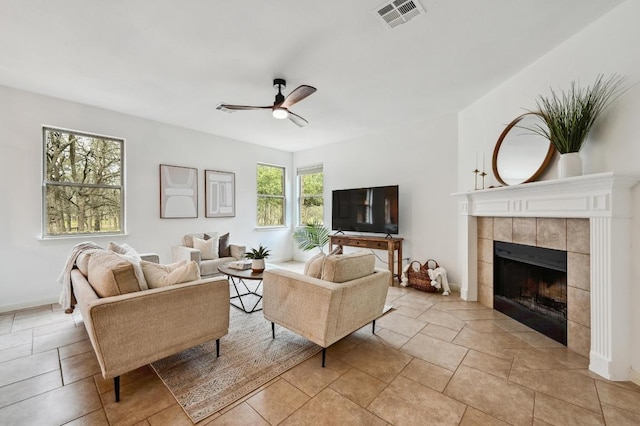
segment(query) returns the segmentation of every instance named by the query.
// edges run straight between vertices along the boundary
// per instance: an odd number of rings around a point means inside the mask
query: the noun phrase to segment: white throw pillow
[[[194,248],[201,251],[201,260],[210,260],[219,258],[218,251],[218,239],[217,234],[214,236],[210,235],[210,239],[201,239],[193,236],[193,242]]]
[[[323,265],[325,258],[325,254],[321,252],[315,255],[308,260],[305,264],[303,274],[310,277],[316,278],[320,278],[321,276]]]
[[[133,265],[134,273],[139,284],[140,290],[148,290],[149,288],[148,284],[145,278],[143,271],[141,267],[141,258],[139,254],[132,247],[125,243],[121,245],[114,242],[109,242],[108,249],[116,254]]]
[[[159,264],[142,260],[141,265],[150,288],[158,288],[171,285],[195,281],[200,279],[200,272],[196,262],[183,260],[172,264],[164,265]]]

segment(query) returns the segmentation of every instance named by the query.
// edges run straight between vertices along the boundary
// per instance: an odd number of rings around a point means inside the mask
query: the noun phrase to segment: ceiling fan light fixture
[[[279,119],[286,119],[288,116],[289,115],[287,110],[284,108],[276,107],[275,109],[274,107],[272,113],[274,118]]]

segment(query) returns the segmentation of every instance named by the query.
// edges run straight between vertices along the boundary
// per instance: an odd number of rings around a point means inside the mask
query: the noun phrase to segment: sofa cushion
[[[189,261],[183,260],[174,264],[163,265],[152,262],[142,261],[141,265],[150,288],[159,288],[171,285],[195,281],[200,279],[200,274],[198,266],[195,261]]]
[[[217,236],[213,237],[211,236],[207,239],[203,239],[193,236],[193,248],[201,251],[201,260],[210,260],[218,258],[218,240]]]
[[[228,257],[226,258],[221,258],[210,260],[204,260],[200,262],[200,270],[201,276],[206,276],[218,274],[220,273],[218,269],[219,266],[224,265],[232,261],[237,260],[233,258]]]
[[[219,237],[218,242],[218,251],[219,257],[230,257],[231,253],[229,241],[229,233],[227,233]]]
[[[117,254],[122,258],[132,264],[134,268],[134,272],[138,281],[139,286],[141,290],[146,290],[149,288],[143,273],[140,263],[142,259],[135,249],[134,249],[126,243],[121,245],[114,242],[109,242],[107,249]]]
[[[109,297],[139,291],[140,289],[133,266],[131,263],[123,259],[113,252],[106,250],[96,250],[89,258],[87,279],[94,290],[99,297]]]
[[[364,251],[353,252],[355,253],[330,255],[325,258],[321,276],[322,280],[338,283],[349,281],[366,276],[374,273],[375,265],[375,256],[372,252]]]

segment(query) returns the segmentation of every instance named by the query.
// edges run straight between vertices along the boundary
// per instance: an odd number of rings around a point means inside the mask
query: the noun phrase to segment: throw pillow
[[[219,258],[217,250],[218,248],[218,238],[201,239],[196,237],[193,237],[194,248],[200,250],[201,254],[201,260],[210,260]]]
[[[145,290],[149,289],[148,285],[145,278],[140,264],[141,258],[137,251],[127,244],[125,243],[121,245],[114,242],[109,242],[107,249],[117,254],[123,259],[131,263],[134,268],[134,272],[139,284],[140,290]]]
[[[158,288],[171,285],[195,281],[200,279],[200,272],[197,264],[194,260],[188,262],[184,260],[176,263],[165,265],[157,264],[153,262],[148,262],[144,260],[140,262],[150,288]]]
[[[321,252],[314,256],[309,259],[305,264],[303,274],[310,277],[317,278],[321,278],[322,269],[325,258],[325,254]]]
[[[88,266],[89,260],[91,256],[94,252],[98,251],[100,249],[88,249],[83,251],[79,253],[76,259],[76,266],[79,271],[86,277],[88,277]]]
[[[220,258],[226,257],[230,257],[231,253],[229,241],[229,233],[227,233],[219,237],[218,248],[218,253]]]
[[[138,281],[135,275],[133,265],[116,254],[107,250],[96,250],[90,257],[88,263],[88,271],[87,278],[91,286],[99,297],[110,297],[133,292],[140,291]]]

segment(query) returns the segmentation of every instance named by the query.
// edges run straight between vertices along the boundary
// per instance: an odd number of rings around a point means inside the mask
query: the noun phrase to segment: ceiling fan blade
[[[300,116],[290,111],[288,111],[288,118],[295,124],[300,127],[303,127],[310,123],[307,120]]]
[[[272,109],[272,106],[255,106],[235,105],[225,104],[221,104],[215,108],[219,109],[238,110],[253,110],[268,109]]]
[[[286,97],[284,101],[280,106],[284,108],[288,108],[317,91],[317,89],[311,86],[306,85],[302,85],[295,89]]]

